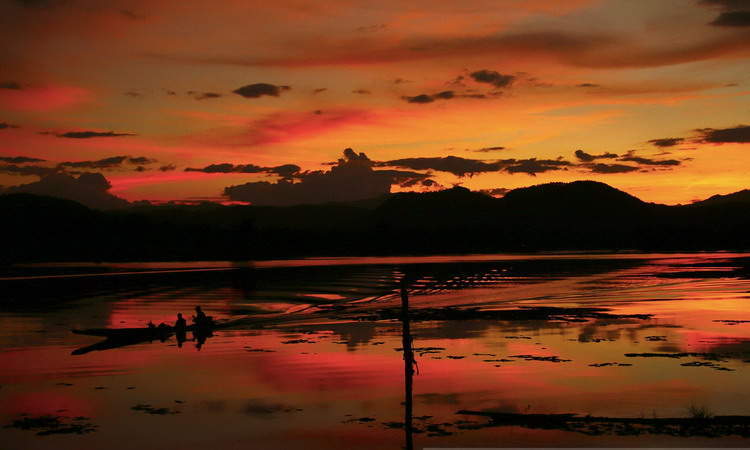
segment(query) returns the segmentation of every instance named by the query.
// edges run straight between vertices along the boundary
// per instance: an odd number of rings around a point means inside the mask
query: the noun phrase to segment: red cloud
[[[251,123],[249,134],[249,143],[253,145],[259,145],[280,143],[315,136],[346,127],[356,125],[371,124],[377,121],[375,114],[369,111],[350,109],[340,109],[300,113],[296,112],[284,112],[274,113]]]
[[[0,104],[7,108],[12,110],[38,112],[44,112],[61,109],[68,108],[83,102],[90,100],[92,96],[90,92],[81,88],[70,86],[46,86],[42,87],[31,87],[20,89],[4,89],[0,90]]]

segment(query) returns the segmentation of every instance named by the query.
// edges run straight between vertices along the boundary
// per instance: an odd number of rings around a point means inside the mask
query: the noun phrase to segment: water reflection
[[[404,408],[404,420],[405,446],[406,450],[413,450],[413,384],[414,368],[416,364],[412,347],[412,343],[413,339],[410,331],[409,298],[408,290],[409,284],[409,280],[406,276],[401,280],[400,292],[401,302],[402,340],[402,344],[404,364],[404,387],[405,391]]]
[[[254,445],[264,448],[357,448],[532,446],[747,446],[742,434],[693,435],[619,434],[624,418],[688,418],[690,405],[718,416],[749,415],[745,373],[750,363],[749,282],[743,275],[747,259],[728,255],[662,256],[518,259],[387,264],[254,268],[238,278],[239,270],[198,273],[145,282],[134,277],[112,289],[104,282],[96,291],[54,302],[28,300],[4,305],[0,317],[0,424],[12,423],[21,414],[59,416],[61,424],[83,415],[99,428],[87,435],[38,437],[21,429],[3,429],[4,437],[16,448],[130,448],[134,445],[172,448],[210,436],[214,446]],[[197,303],[205,306],[206,313],[221,319],[239,319],[235,327],[218,330],[211,336],[177,335],[116,345],[69,333],[71,328],[142,327],[150,320],[173,322],[175,312],[188,311]],[[599,434],[578,432],[591,428],[553,415],[574,413],[599,419],[594,425],[615,431]],[[137,436],[126,443],[119,438],[124,423],[157,440]],[[162,432],[166,426],[182,430],[179,437]],[[410,278],[408,290],[399,282]],[[406,303],[412,313],[402,314]]]

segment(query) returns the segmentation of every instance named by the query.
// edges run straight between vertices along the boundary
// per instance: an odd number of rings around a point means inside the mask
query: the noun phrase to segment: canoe
[[[152,337],[156,339],[167,337],[177,331],[173,326],[166,326],[163,327],[125,328],[105,328],[75,329],[71,330],[74,334],[94,336],[102,337],[110,339],[144,339]],[[209,326],[205,326],[189,325],[184,328],[184,332],[192,332],[209,333],[214,330],[227,327],[234,323],[234,321],[228,321],[226,322],[215,322]]]
[[[155,328],[120,328],[116,329],[104,328],[80,329],[75,329],[71,330],[74,334],[94,336],[110,338],[114,339],[121,338],[135,338],[152,336],[157,337],[168,335],[175,333],[174,327],[168,326],[169,327]],[[186,331],[192,331],[196,328],[194,326],[186,327]]]

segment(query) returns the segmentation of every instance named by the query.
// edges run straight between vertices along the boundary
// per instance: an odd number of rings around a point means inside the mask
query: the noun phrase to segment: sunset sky
[[[377,1],[278,1],[2,0],[0,8],[0,186],[32,183],[53,173],[101,172],[112,184],[111,193],[128,200],[220,199],[226,187],[266,181],[262,194],[272,198],[291,183],[315,183],[355,165],[395,190],[434,190],[458,184],[476,190],[502,190],[554,181],[598,180],[649,201],[674,204],[750,188],[750,0],[579,0]],[[252,184],[238,200],[252,201],[258,185]],[[360,175],[336,181],[343,191]]]

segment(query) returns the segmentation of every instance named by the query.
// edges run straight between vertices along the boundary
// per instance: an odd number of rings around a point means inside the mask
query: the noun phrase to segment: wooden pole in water
[[[413,426],[413,408],[412,397],[414,366],[414,360],[410,330],[409,307],[408,293],[407,288],[408,284],[405,275],[401,282],[400,288],[402,311],[402,343],[404,363],[405,394],[404,407],[405,448],[408,450],[413,450],[413,438],[412,434]]]

